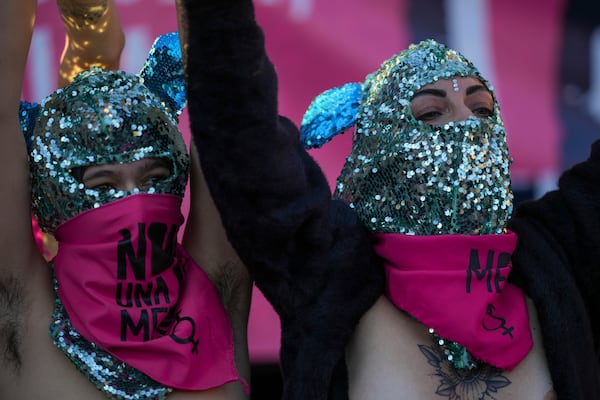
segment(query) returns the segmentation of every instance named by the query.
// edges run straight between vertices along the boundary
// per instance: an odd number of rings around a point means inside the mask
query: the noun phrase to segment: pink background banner
[[[255,0],[257,19],[265,31],[267,49],[279,75],[280,85],[280,112],[299,124],[305,110],[313,98],[324,90],[350,82],[360,82],[386,59],[405,48],[413,41],[423,39],[414,33],[417,29],[434,38],[440,32],[453,43],[447,43],[485,67],[484,75],[488,76],[497,90],[509,136],[509,147],[514,160],[512,170],[515,183],[535,181],[561,168],[562,127],[556,112],[557,93],[559,89],[559,61],[563,30],[563,18],[567,0],[444,1],[374,0]],[[127,40],[122,60],[121,68],[135,73],[139,70],[156,35],[177,29],[173,0],[116,0]],[[24,100],[38,101],[56,88],[58,59],[63,46],[64,32],[54,1],[40,0],[23,95]],[[279,345],[278,318],[257,290],[252,305],[249,336],[251,357],[255,363],[276,362]],[[322,149],[310,150],[333,185],[351,145],[352,133],[337,137]],[[188,140],[187,116],[184,112],[181,122],[182,131]],[[428,7],[420,19],[413,13],[417,3],[420,8]],[[465,40],[460,40],[461,30],[466,27]]]

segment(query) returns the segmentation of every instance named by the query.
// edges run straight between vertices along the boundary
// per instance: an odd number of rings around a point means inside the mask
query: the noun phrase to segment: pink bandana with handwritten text
[[[206,275],[177,242],[177,232],[184,220],[180,212],[181,200],[178,196],[158,194],[136,194],[83,213],[61,225],[55,233],[59,243],[59,250],[54,263],[59,289],[58,294],[76,330],[88,340],[165,386],[186,390],[205,390],[240,379],[235,368],[231,326],[216,290]]]
[[[398,308],[408,313],[428,327],[433,328],[439,336],[458,343],[464,347],[475,357],[498,368],[512,370],[526,356],[533,346],[525,298],[520,289],[506,281],[512,266],[510,258],[517,241],[516,234],[510,232],[504,235],[457,235],[416,236],[397,234],[377,234],[376,252],[384,259],[387,281],[387,296]]]

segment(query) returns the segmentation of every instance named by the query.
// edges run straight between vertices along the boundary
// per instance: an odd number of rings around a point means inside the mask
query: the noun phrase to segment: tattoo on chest
[[[419,349],[425,357],[429,365],[433,367],[435,371],[433,375],[439,378],[439,384],[435,392],[437,395],[450,400],[494,400],[501,389],[510,385],[511,381],[506,377],[502,375],[503,371],[483,363],[479,362],[477,367],[472,369],[456,369],[448,359],[444,353],[442,348],[435,346],[419,345]]]

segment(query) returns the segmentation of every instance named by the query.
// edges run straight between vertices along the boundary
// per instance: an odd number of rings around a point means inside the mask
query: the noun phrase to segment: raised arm
[[[80,72],[88,69],[92,66],[96,66],[106,69],[118,69],[120,62],[120,56],[124,46],[125,40],[121,26],[119,16],[114,0],[56,0],[66,34],[64,46],[60,59],[57,83],[58,87],[64,87]],[[45,258],[50,259],[56,255],[57,249],[57,242],[51,234],[40,232],[36,222],[32,220],[35,234]]]
[[[330,189],[319,167],[301,145],[298,130],[290,121],[277,114],[277,84],[274,69],[265,52],[262,32],[255,22],[252,2],[247,0],[184,1],[187,15],[181,23],[189,28],[187,69],[190,118],[194,142],[197,147],[207,184],[221,216],[228,236],[258,286],[280,315],[282,326],[281,364],[284,376],[284,399],[347,398],[345,383],[344,349],[354,326],[360,317],[382,292],[382,274],[371,248],[370,236],[347,206],[331,199]]]
[[[243,379],[250,384],[250,365],[247,338],[247,331],[252,289],[252,281],[245,267],[228,240],[218,212],[210,194],[200,167],[197,152],[193,147],[190,156],[191,160],[190,183],[190,211],[186,221],[183,245],[195,261],[206,273],[217,289],[230,320],[232,326],[235,350],[235,360],[238,372]]]
[[[25,141],[19,125],[19,105],[26,60],[31,38],[37,3],[35,0],[7,0],[0,3],[0,85],[4,94],[0,97],[0,132],[2,143],[0,147],[0,161],[2,165],[3,185],[3,194],[0,198],[0,219],[2,227],[0,231],[0,250],[2,254],[0,265],[0,292],[13,282],[20,282],[31,273],[31,269],[33,257],[39,256],[32,234],[30,208],[29,173]]]
[[[217,289],[230,320],[233,331],[236,367],[241,377],[250,383],[250,363],[248,350],[247,333],[252,290],[252,281],[246,268],[229,242],[218,211],[207,186],[200,164],[198,153],[192,140],[190,144],[190,205],[183,238],[183,245],[192,257],[204,270]],[[179,32],[182,49],[183,62],[186,63],[187,33],[188,28],[186,24],[185,9],[182,3],[177,1],[177,13],[180,27]]]

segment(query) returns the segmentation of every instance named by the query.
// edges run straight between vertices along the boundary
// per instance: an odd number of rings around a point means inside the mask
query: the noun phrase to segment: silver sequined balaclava
[[[104,71],[95,69],[79,75],[70,85],[58,90],[43,100],[30,142],[30,167],[32,182],[32,203],[35,216],[44,231],[53,232],[58,225],[83,212],[130,194],[122,191],[100,191],[86,188],[76,178],[73,173],[77,168],[102,164],[127,163],[149,157],[156,157],[170,160],[173,172],[169,178],[154,185],[151,191],[157,193],[168,193],[183,196],[187,180],[189,162],[185,144],[177,127],[177,111],[172,109],[144,84],[144,79],[137,75],[120,71]]]
[[[356,124],[352,150],[337,181],[336,196],[354,207],[362,221],[374,232],[426,235],[459,233],[468,234],[502,234],[512,210],[512,196],[509,173],[510,159],[506,142],[506,135],[493,89],[472,64],[460,54],[431,39],[412,46],[383,63],[380,69],[369,75],[363,84],[349,84],[324,93],[312,103],[303,120],[303,139],[308,146],[316,147],[343,129]],[[454,77],[472,77],[480,80],[490,91],[494,99],[494,114],[487,118],[470,117],[466,120],[434,127],[416,119],[411,112],[410,101],[419,89],[440,79],[449,79]],[[332,108],[336,110],[325,115],[322,111]]]
[[[59,236],[60,248],[52,263],[54,275],[55,304],[50,331],[53,342],[96,387],[111,398],[134,399],[164,399],[173,389],[152,379],[144,368],[138,369],[107,350],[106,342],[93,342],[89,340],[100,330],[115,328],[114,322],[84,322],[97,317],[99,312],[81,299],[92,298],[96,304],[101,303],[99,315],[108,316],[114,295],[110,288],[113,281],[111,258],[116,256],[110,230],[136,232],[130,229],[130,221],[121,221],[118,213],[114,214],[118,227],[99,216],[101,226],[88,232],[74,231],[64,222],[77,223],[73,218],[93,209],[127,196],[133,192],[86,189],[79,180],[86,166],[94,165],[127,163],[150,157],[162,158],[170,163],[171,176],[157,182],[144,192],[183,196],[188,174],[189,162],[185,144],[177,127],[177,118],[187,103],[180,42],[177,31],[157,37],[139,74],[112,71],[106,72],[96,68],[78,75],[70,85],[56,91],[39,104],[21,102],[20,123],[28,146],[32,191],[32,207],[41,228],[48,232],[59,233],[61,227],[72,230]],[[153,196],[152,200],[144,196],[144,209],[130,210],[139,226],[148,211],[154,217],[161,214],[159,205],[165,196]],[[151,252],[154,256],[158,254],[167,268],[173,265],[170,250],[175,248],[167,245],[165,251]],[[180,310],[179,293],[171,292],[172,305]],[[107,208],[101,208],[88,216],[106,215]],[[144,287],[153,283],[152,278],[136,281]],[[175,224],[179,219],[175,210],[170,210]],[[90,274],[79,274],[83,265]],[[84,329],[87,335],[82,335],[78,329]],[[165,360],[170,352],[164,352]],[[178,269],[184,264],[176,263]]]

